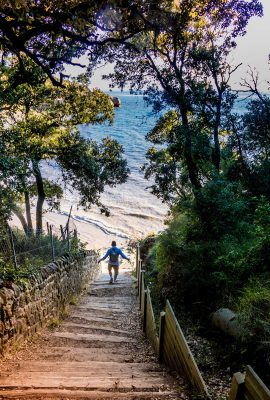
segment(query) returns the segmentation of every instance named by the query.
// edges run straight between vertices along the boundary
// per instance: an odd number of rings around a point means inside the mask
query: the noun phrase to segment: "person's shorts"
[[[119,270],[119,266],[108,264],[108,269],[110,273],[112,269],[112,267],[117,274]]]

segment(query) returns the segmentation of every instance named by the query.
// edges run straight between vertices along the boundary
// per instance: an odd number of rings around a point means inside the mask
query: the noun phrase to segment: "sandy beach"
[[[44,213],[44,230],[47,222],[51,223],[56,231],[60,229],[60,225],[65,226],[72,205],[71,223],[77,228],[81,241],[85,243],[88,249],[98,249],[107,248],[113,239],[121,246],[124,246],[129,239],[137,239],[154,232],[158,232],[164,229],[164,220],[167,214],[167,207],[146,188],[152,183],[145,180],[141,168],[146,161],[145,155],[150,145],[145,139],[145,135],[155,124],[157,117],[151,114],[151,108],[146,106],[142,96],[120,94],[122,106],[115,111],[115,120],[113,125],[80,126],[80,130],[83,137],[100,141],[103,137],[110,136],[118,141],[123,146],[124,156],[127,160],[131,172],[127,182],[114,188],[106,187],[100,198],[101,202],[110,210],[110,217],[104,216],[96,206],[92,206],[90,210],[85,210],[77,207],[79,200],[78,193],[68,191],[68,187],[64,189],[64,196],[61,202],[60,212],[56,211]],[[44,178],[47,178],[61,185],[62,180],[59,166],[52,160],[42,164]],[[20,227],[20,222],[14,217],[13,223]],[[35,211],[33,206],[33,215]]]
[[[86,248],[91,249],[101,249],[101,252],[110,245],[112,240],[116,240],[118,245],[124,247],[130,239],[139,239],[151,233],[160,231],[164,229],[164,221],[167,211],[166,207],[159,202],[153,195],[146,191],[145,186],[130,181],[121,186],[121,191],[117,188],[111,189],[105,192],[102,196],[102,200],[110,209],[111,215],[107,217],[95,206],[86,211],[81,208],[77,208],[77,202],[75,196],[65,195],[65,197],[61,202],[61,211],[44,212],[44,230],[46,230],[46,223],[52,224],[54,233],[60,233],[60,225],[65,226],[72,206],[70,222],[70,230],[77,229],[80,240],[86,244]],[[19,220],[14,216],[12,224],[21,228]],[[34,210],[33,208],[33,222],[34,220]]]

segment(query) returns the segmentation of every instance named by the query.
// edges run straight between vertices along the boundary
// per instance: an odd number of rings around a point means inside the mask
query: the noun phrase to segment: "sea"
[[[78,195],[66,189],[59,214],[67,216],[72,206],[71,216],[73,221],[77,226],[79,233],[83,223],[82,235],[87,239],[85,232],[87,224],[89,230],[95,237],[99,244],[108,237],[108,241],[115,240],[120,244],[126,243],[130,239],[136,240],[149,234],[155,233],[164,229],[164,221],[168,212],[167,206],[151,193],[149,187],[153,183],[144,179],[142,167],[146,161],[145,155],[151,144],[145,140],[145,136],[154,126],[159,116],[153,114],[151,107],[147,105],[142,95],[132,95],[128,93],[114,92],[108,94],[120,98],[121,106],[115,109],[115,115],[113,124],[91,125],[80,125],[80,132],[83,137],[99,141],[103,138],[109,136],[117,140],[123,147],[123,156],[127,161],[130,172],[127,182],[115,187],[106,187],[105,191],[101,196],[101,202],[108,207],[110,214],[108,218],[94,205],[89,211],[77,207]],[[57,169],[55,165],[55,172],[57,175]]]
[[[150,234],[162,231],[165,227],[164,222],[168,214],[168,207],[152,194],[149,188],[152,182],[144,179],[142,167],[146,161],[145,155],[151,144],[145,140],[145,136],[154,126],[159,116],[152,113],[151,107],[147,105],[142,95],[133,95],[126,92],[114,92],[108,94],[120,98],[121,106],[115,109],[115,116],[113,124],[91,125],[80,125],[80,132],[83,137],[99,141],[106,136],[110,136],[118,141],[123,147],[123,155],[126,159],[130,172],[127,182],[112,188],[107,186],[105,191],[101,196],[101,200],[108,208],[111,216],[107,217],[94,205],[89,211],[77,206],[78,202],[78,194],[66,190],[61,206],[61,211],[57,214],[67,217],[71,211],[72,220],[87,243],[91,237],[91,244],[87,247],[102,247],[102,243],[115,240],[122,245],[131,239],[137,240]],[[239,100],[236,111],[242,113],[246,108],[246,101]],[[50,216],[50,220],[55,220]]]

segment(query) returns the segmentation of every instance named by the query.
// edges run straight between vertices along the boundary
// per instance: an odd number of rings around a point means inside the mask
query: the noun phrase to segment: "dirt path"
[[[174,380],[156,361],[151,349],[141,332],[135,292],[132,286],[131,271],[125,264],[116,284],[109,284],[106,269],[89,288],[81,299],[78,305],[72,306],[72,310],[65,322],[55,329],[45,331],[37,343],[18,353],[11,359],[1,365],[0,380],[0,399],[112,399],[172,399],[187,398],[184,394],[179,392],[179,381]]]

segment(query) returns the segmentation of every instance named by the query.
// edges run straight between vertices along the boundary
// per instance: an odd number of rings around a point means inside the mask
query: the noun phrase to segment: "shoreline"
[[[164,223],[165,215],[154,215],[149,212],[145,214],[141,213],[140,209],[128,208],[117,206],[111,208],[111,215],[108,217],[100,213],[98,209],[94,207],[87,211],[80,209],[76,209],[71,213],[70,222],[70,230],[77,229],[79,239],[86,244],[87,249],[101,250],[109,247],[112,240],[115,240],[120,247],[125,247],[130,239],[139,239],[146,236],[151,233],[158,233],[164,229]],[[71,205],[75,203],[65,200],[61,202],[61,211],[49,211],[44,213],[43,218],[43,228],[45,232],[47,223],[53,226],[53,232],[60,236],[60,225],[65,226],[67,222]],[[17,217],[13,216],[12,220],[10,221],[12,226],[22,229],[21,223]],[[35,220],[34,209],[32,210],[33,221]]]

